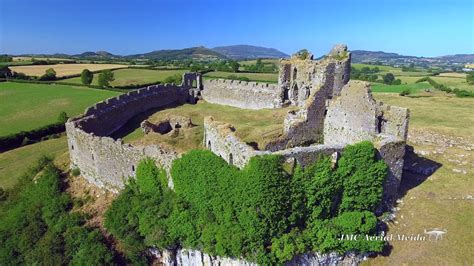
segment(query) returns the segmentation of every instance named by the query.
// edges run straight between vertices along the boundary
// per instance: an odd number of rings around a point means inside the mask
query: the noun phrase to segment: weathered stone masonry
[[[234,80],[215,79],[213,80],[204,80],[203,84],[205,89],[201,93],[204,100],[211,103],[226,105],[247,109],[281,108],[283,104],[283,91],[277,84],[259,83]]]
[[[142,158],[151,157],[169,173],[173,161],[180,155],[171,148],[159,144],[140,146],[125,144],[119,139],[108,137],[126,124],[131,118],[146,111],[187,103],[194,103],[201,97],[208,102],[250,109],[277,108],[287,105],[299,106],[299,110],[290,112],[284,122],[283,135],[269,143],[263,150],[256,150],[236,136],[232,125],[216,121],[211,117],[205,118],[203,146],[220,156],[230,164],[243,168],[253,156],[268,154],[281,155],[288,163],[299,164],[303,167],[316,161],[322,155],[332,156],[334,164],[346,145],[366,140],[374,143],[379,155],[389,165],[389,175],[384,185],[384,201],[390,204],[396,197],[402,174],[409,116],[408,109],[376,102],[372,97],[369,83],[349,81],[350,69],[350,55],[346,46],[338,45],[322,60],[313,60],[312,54],[298,55],[280,61],[279,84],[275,84],[222,80],[203,80],[199,73],[184,73],[182,85],[157,85],[141,89],[101,102],[86,110],[83,116],[68,120],[66,127],[72,168],[79,167],[84,178],[96,185],[118,193],[129,177],[134,177],[137,165]],[[176,254],[169,254],[168,258],[162,258],[165,265],[204,264],[254,265],[246,261],[208,256],[198,251],[178,250]],[[305,254],[297,257],[287,265],[315,265],[329,262],[331,258]]]
[[[94,184],[116,192],[122,188],[127,178],[135,176],[135,169],[139,161],[145,157],[154,158],[159,165],[169,170],[174,159],[180,155],[171,148],[157,144],[145,146],[133,146],[108,137],[137,114],[153,109],[182,104],[186,102],[194,103],[199,96],[209,102],[251,109],[278,108],[286,104],[299,105],[299,110],[290,112],[285,120],[283,135],[267,144],[263,150],[256,150],[236,136],[232,125],[206,118],[204,122],[204,133],[203,146],[240,168],[244,167],[251,157],[266,154],[279,154],[289,162],[294,162],[304,166],[316,161],[321,154],[330,155],[337,160],[339,154],[346,145],[365,140],[373,142],[380,155],[389,165],[390,173],[385,185],[385,199],[390,202],[396,197],[403,167],[404,150],[407,133],[409,113],[407,109],[377,103],[372,97],[369,84],[355,81],[349,82],[350,68],[350,54],[345,46],[336,46],[327,56],[320,60],[313,60],[311,53],[305,56],[295,55],[290,59],[281,60],[279,84],[271,84],[225,80],[203,80],[199,73],[184,73],[182,85],[156,85],[103,101],[88,109],[83,116],[71,120],[66,123],[72,166],[80,168],[82,175]]]
[[[84,115],[70,120],[66,124],[66,129],[71,161],[71,167],[77,167],[81,170],[81,174],[90,182],[100,187],[104,187],[113,191],[119,191],[124,185],[127,178],[135,176],[136,167],[139,161],[146,157],[154,158],[158,164],[166,169],[170,168],[172,162],[179,155],[173,150],[162,146],[158,144],[146,146],[133,146],[129,144],[124,144],[121,139],[115,140],[108,136],[120,128],[129,120],[138,114],[148,110],[186,102],[189,98],[189,91],[187,87],[168,84],[166,85],[156,85],[130,92],[101,102],[86,110]]]

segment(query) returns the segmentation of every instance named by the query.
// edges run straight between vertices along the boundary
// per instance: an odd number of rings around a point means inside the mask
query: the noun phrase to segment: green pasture
[[[157,70],[143,69],[127,68],[113,71],[115,80],[109,84],[112,86],[125,86],[134,84],[138,85],[143,84],[148,84],[152,83],[163,82],[167,77],[175,75],[182,75],[187,70]],[[63,80],[65,82],[77,83],[80,84],[82,79],[79,77],[72,78]],[[96,73],[93,78],[92,85],[98,85],[98,74]]]
[[[105,99],[119,95],[121,93],[105,90],[101,90],[82,87],[59,85],[6,82],[0,82],[0,136],[34,129],[57,121],[58,116],[60,112],[64,111],[70,116],[75,116],[81,114],[87,107]]]
[[[11,188],[17,183],[19,178],[25,173],[28,168],[32,166],[43,156],[57,157],[68,151],[66,136],[60,137],[62,138],[52,139],[29,145],[5,152],[0,153],[0,187],[7,188]]]

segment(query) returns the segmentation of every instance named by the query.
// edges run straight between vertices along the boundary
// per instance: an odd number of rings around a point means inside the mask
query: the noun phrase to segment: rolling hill
[[[285,58],[290,56],[274,48],[268,48],[256,46],[248,45],[233,45],[231,46],[223,46],[212,48],[212,50],[224,55],[229,58],[234,59],[246,59],[267,58]]]
[[[185,59],[202,60],[206,60],[227,59],[227,57],[222,54],[215,51],[202,46],[198,47],[194,47],[182,49],[165,50],[161,50],[153,51],[148,53],[125,56],[128,58],[138,58],[158,60],[181,60]]]

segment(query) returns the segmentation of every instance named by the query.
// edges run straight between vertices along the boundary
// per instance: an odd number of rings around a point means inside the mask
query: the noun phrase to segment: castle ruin
[[[136,145],[126,144],[120,139],[113,139],[111,135],[140,113],[203,100],[212,103],[247,109],[273,109],[291,105],[299,108],[288,113],[283,126],[283,133],[269,142],[259,150],[236,137],[233,126],[208,117],[204,121],[204,137],[201,145],[220,156],[229,163],[240,168],[244,167],[251,157],[266,154],[279,154],[289,163],[305,166],[315,161],[323,154],[331,156],[335,162],[346,145],[366,140],[374,143],[380,157],[384,159],[389,167],[389,174],[384,186],[384,200],[391,203],[396,197],[401,178],[408,126],[409,112],[406,108],[391,106],[376,102],[371,95],[370,85],[366,82],[350,81],[351,56],[345,45],[336,45],[326,56],[316,61],[311,54],[305,51],[294,55],[289,59],[280,59],[278,84],[274,84],[217,79],[204,81],[199,73],[184,73],[182,85],[169,84],[149,86],[99,103],[87,109],[83,115],[68,120],[66,126],[71,162],[71,167],[79,168],[83,177],[95,185],[117,192],[123,188],[128,179],[135,176],[136,167],[140,160],[146,157],[152,158],[169,173],[173,161],[181,155],[171,148],[157,143],[150,145]],[[172,179],[169,175],[169,185],[172,186]]]

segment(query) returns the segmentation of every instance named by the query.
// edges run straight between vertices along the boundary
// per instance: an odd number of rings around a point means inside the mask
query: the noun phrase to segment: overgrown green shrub
[[[408,89],[405,89],[401,92],[398,94],[401,96],[406,96],[411,94],[411,90],[407,88]]]
[[[80,174],[80,169],[76,167],[72,169],[71,174],[75,177],[79,176]]]
[[[149,158],[138,165],[136,182],[132,180],[107,211],[105,225],[110,232],[135,254],[141,254],[146,246],[154,246],[160,248],[174,248],[179,246],[201,250],[212,255],[245,258],[263,265],[282,264],[298,254],[311,251],[329,252],[364,251],[380,251],[384,243],[380,241],[358,241],[346,242],[340,240],[341,234],[375,234],[377,221],[373,211],[382,200],[383,184],[387,171],[385,163],[376,159],[374,147],[369,141],[346,147],[335,170],[330,158],[323,156],[313,164],[302,168],[298,165],[292,176],[283,170],[281,157],[273,155],[253,157],[241,171],[208,150],[193,150],[174,161],[171,170],[175,191],[169,189],[163,173]]]
[[[21,182],[4,204],[0,205],[0,265],[65,265],[70,263],[74,265],[111,264],[113,256],[104,243],[104,239],[98,230],[89,228],[84,226],[85,218],[79,214],[70,212],[72,201],[68,194],[62,191],[62,185],[60,171],[52,164],[50,159],[44,158],[29,173]],[[40,171],[42,171],[40,176],[33,183],[32,178]]]

